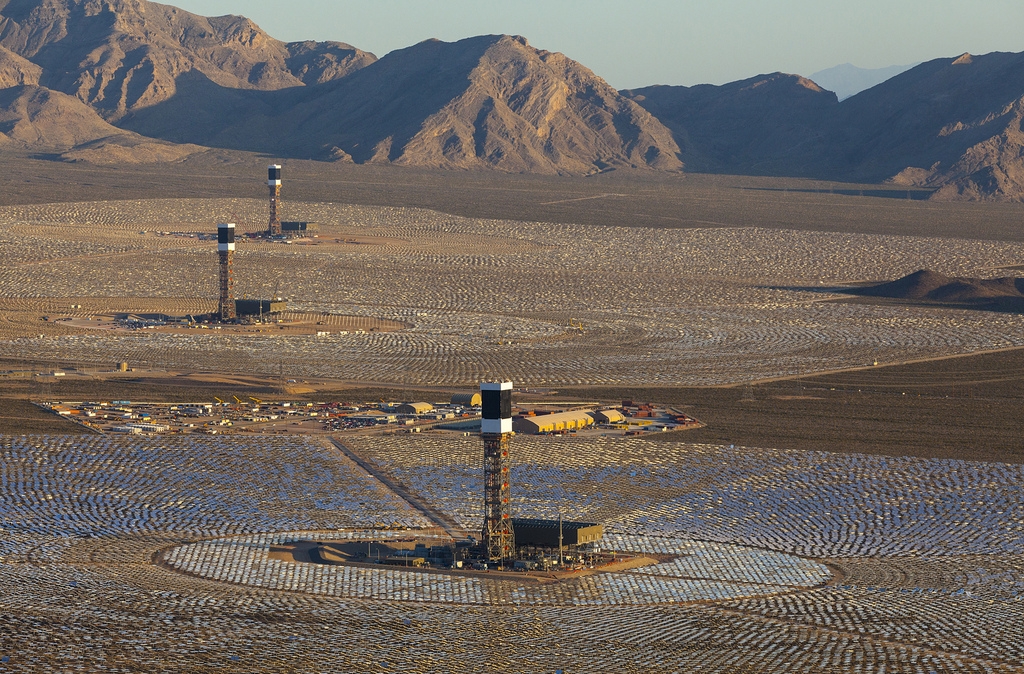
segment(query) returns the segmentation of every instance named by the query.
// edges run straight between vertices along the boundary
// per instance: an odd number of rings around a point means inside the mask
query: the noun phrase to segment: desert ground
[[[264,228],[266,205],[252,158],[233,163],[140,169],[138,174],[22,160],[0,204],[0,485],[1,668],[7,671],[403,671],[1024,672],[1021,462],[1024,320],[1019,314],[843,302],[822,290],[850,282],[892,279],[925,267],[951,276],[996,277],[1024,263],[1019,204],[937,204],[892,188],[709,176],[566,179],[330,167],[294,162],[294,192],[285,192],[285,218],[320,222],[320,236],[290,244],[240,241],[235,260],[236,289],[241,297],[286,296],[295,315],[324,317],[326,335],[99,329],[89,323],[110,313],[205,312],[216,306],[216,256],[207,235],[223,220],[246,232]],[[29,404],[30,399],[156,398],[182,402],[232,394],[315,400],[432,399],[499,375],[538,390],[539,399],[650,400],[673,405],[705,421],[705,428],[653,438],[514,438],[514,507],[521,516],[591,518],[607,524],[607,546],[667,562],[548,585],[285,562],[270,549],[294,541],[388,539],[433,526],[389,481],[469,530],[482,513],[479,438],[448,434],[337,437],[388,480],[376,479],[332,444],[313,437],[116,437],[92,435]],[[33,376],[59,367],[76,374],[59,380]],[[137,371],[116,377],[106,371],[124,359]]]

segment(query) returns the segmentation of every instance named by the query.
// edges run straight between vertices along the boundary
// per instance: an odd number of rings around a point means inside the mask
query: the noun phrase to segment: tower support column
[[[482,436],[484,444],[484,493],[485,513],[483,537],[489,561],[502,562],[515,556],[515,542],[511,516],[510,459],[510,443],[511,433],[504,434],[486,434]]]

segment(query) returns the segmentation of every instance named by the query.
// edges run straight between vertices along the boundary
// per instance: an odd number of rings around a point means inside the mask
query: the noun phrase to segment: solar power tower
[[[268,236],[278,236],[282,234],[282,229],[280,217],[278,212],[281,193],[282,179],[282,165],[269,165],[268,172],[268,184],[270,195],[270,215],[268,231]]]
[[[515,545],[510,496],[510,439],[512,435],[512,407],[511,402],[512,382],[481,382],[482,421],[481,430],[484,446],[484,504],[485,516],[483,532],[484,545],[488,559],[499,563],[514,556]]]
[[[232,321],[236,319],[236,308],[233,290],[233,258],[235,247],[235,224],[218,224],[219,287],[219,315],[221,321]]]

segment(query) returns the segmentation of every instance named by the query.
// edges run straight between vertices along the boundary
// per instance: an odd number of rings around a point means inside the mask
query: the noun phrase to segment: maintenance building
[[[517,547],[558,548],[561,536],[561,544],[566,547],[580,546],[600,541],[604,535],[603,525],[595,523],[523,518],[513,518],[512,521]]]
[[[616,409],[608,409],[606,410],[599,410],[591,413],[596,422],[604,424],[617,423],[621,423],[626,420],[625,415],[620,411]]]
[[[400,405],[394,410],[397,414],[416,415],[426,414],[432,412],[434,409],[433,405],[423,402],[411,402]]]
[[[453,395],[451,398],[451,406],[476,407],[481,406],[481,393],[459,393]]]
[[[543,415],[516,417],[513,421],[513,431],[517,433],[530,434],[539,434],[555,432],[577,430],[592,426],[595,422],[594,417],[585,411],[570,411]]]

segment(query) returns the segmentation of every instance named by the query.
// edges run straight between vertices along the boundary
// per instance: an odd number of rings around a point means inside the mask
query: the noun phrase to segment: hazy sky
[[[619,89],[655,84],[723,83],[767,72],[781,71],[806,75],[846,62],[865,68],[907,64],[969,52],[1024,51],[1024,0],[605,0],[163,0],[187,10],[208,16],[240,14],[250,17],[274,37],[287,41],[307,39],[343,41],[378,55],[433,37],[448,41],[488,33],[521,34],[538,48],[562,52],[586,65]]]

